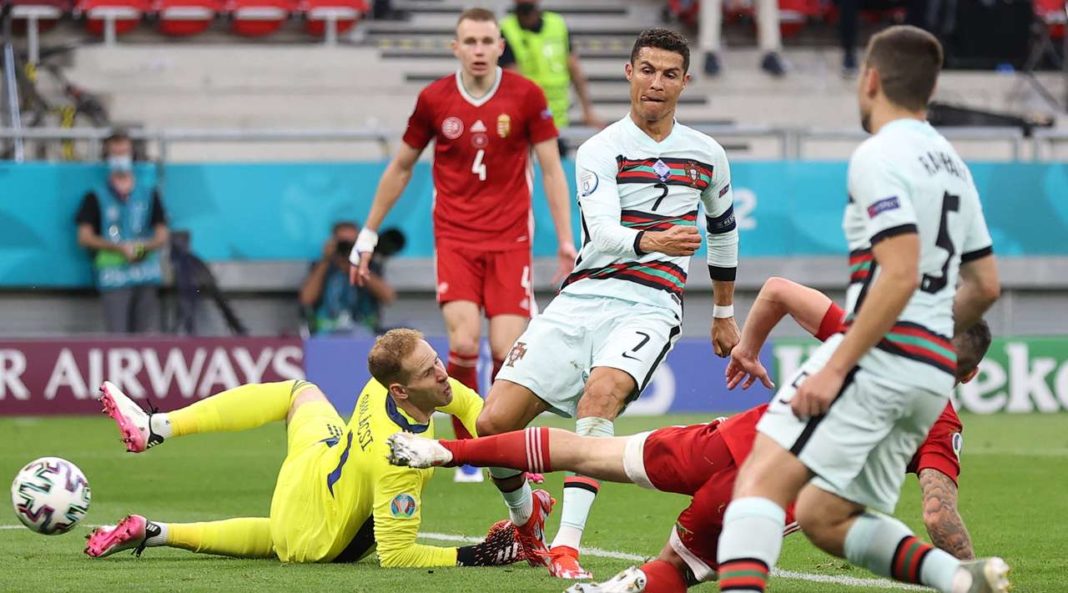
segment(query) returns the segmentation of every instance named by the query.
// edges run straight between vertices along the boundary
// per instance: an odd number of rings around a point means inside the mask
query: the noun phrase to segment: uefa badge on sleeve
[[[586,197],[595,192],[598,186],[598,178],[596,174],[592,172],[583,170],[579,176],[579,183],[581,195],[582,197]]]
[[[417,509],[417,504],[415,499],[412,495],[405,493],[395,495],[390,504],[390,510],[393,517],[400,519],[407,519],[412,517],[415,513]]]

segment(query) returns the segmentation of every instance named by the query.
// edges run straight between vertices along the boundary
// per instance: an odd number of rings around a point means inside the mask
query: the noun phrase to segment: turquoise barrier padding
[[[137,174],[148,179],[159,175],[172,228],[192,231],[194,250],[208,261],[315,260],[334,221],[366,217],[385,162],[343,163],[184,163],[158,168],[149,164],[138,166]],[[79,287],[92,285],[88,256],[76,243],[73,218],[84,193],[107,173],[101,164],[0,163],[0,218],[5,232],[0,233],[0,286]],[[846,162],[743,161],[732,164],[735,209],[741,235],[741,257],[823,256],[844,254],[847,249],[839,226],[846,197]],[[997,253],[1002,256],[1048,256],[1068,253],[1068,163],[972,163],[971,169],[980,191]],[[406,191],[387,218],[383,227],[398,227],[406,233],[409,243],[399,257],[426,258],[433,256],[432,182],[429,162],[419,162]],[[534,173],[535,256],[554,255],[556,241],[538,170]],[[574,195],[574,163],[565,160],[565,173],[572,187],[571,200],[574,233],[578,240],[579,214]]]

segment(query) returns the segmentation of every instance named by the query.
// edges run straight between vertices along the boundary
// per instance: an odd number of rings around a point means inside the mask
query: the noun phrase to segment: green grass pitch
[[[179,550],[149,549],[140,560],[126,553],[95,561],[82,555],[83,537],[91,525],[112,522],[132,511],[160,521],[188,521],[267,515],[275,475],[284,454],[284,428],[279,424],[243,433],[199,435],[169,442],[143,455],[124,454],[114,425],[105,418],[0,419],[0,477],[8,481],[26,461],[49,454],[72,460],[87,473],[93,492],[93,503],[84,524],[64,536],[45,537],[20,527],[11,510],[0,510],[0,592],[65,591],[81,593],[126,591],[175,593],[201,591],[309,591],[437,593],[515,591],[562,591],[566,584],[525,565],[503,568],[382,570],[369,561],[354,565],[295,565],[197,555]],[[960,505],[979,555],[998,553],[1012,564],[1016,593],[1068,591],[1068,422],[1068,414],[1011,416],[966,416]],[[631,485],[605,485],[594,507],[583,545],[632,555],[651,556],[660,550],[677,513],[688,503],[682,496],[650,492]],[[507,512],[491,484],[453,484],[450,470],[439,471],[424,498],[424,532],[476,537]],[[786,541],[779,567],[793,573],[869,580],[873,575],[818,552],[800,535],[792,535]],[[888,589],[778,577],[770,588],[777,593],[840,593]],[[919,490],[914,477],[905,483],[897,515],[923,535]],[[624,418],[617,425],[617,434],[628,434],[655,426],[699,422],[709,417]],[[588,555],[584,563],[598,578],[607,578],[635,561]],[[551,475],[545,487],[559,497],[562,477]],[[715,585],[705,584],[695,590],[715,591]],[[553,517],[549,525],[552,534],[559,520]]]

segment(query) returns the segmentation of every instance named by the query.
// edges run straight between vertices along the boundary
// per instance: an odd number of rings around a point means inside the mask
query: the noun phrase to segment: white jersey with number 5
[[[992,254],[992,245],[976,189],[968,168],[947,140],[926,122],[901,118],[883,126],[877,134],[859,146],[850,160],[848,176],[849,201],[843,223],[850,254],[851,281],[847,294],[847,325],[864,305],[868,290],[880,272],[872,256],[872,246],[883,240],[903,233],[918,232],[921,247],[919,267],[920,283],[892,330],[860,365],[877,372],[881,367],[898,381],[933,388],[946,382],[946,393],[951,387],[957,359],[951,343],[954,325],[952,309],[960,264]]]
[[[665,230],[674,225],[697,226],[699,202],[704,205],[710,273],[724,280],[733,280],[737,264],[737,231],[733,212],[729,167],[724,150],[713,138],[676,122],[669,136],[659,143],[643,132],[627,115],[588,140],[577,150],[576,167],[583,241],[574,272],[564,282],[561,293],[614,298],[672,309],[681,319],[681,300],[691,258],[641,252],[639,245],[643,233]]]

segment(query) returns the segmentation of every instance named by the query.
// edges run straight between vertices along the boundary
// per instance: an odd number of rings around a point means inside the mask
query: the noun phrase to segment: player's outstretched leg
[[[549,428],[539,427],[474,439],[446,440],[433,440],[402,432],[390,436],[387,441],[391,451],[390,462],[395,465],[421,468],[467,464],[482,467],[499,467],[543,473],[552,471],[549,446],[551,432]]]
[[[165,538],[159,526],[148,521],[145,517],[138,515],[129,515],[113,526],[102,526],[95,529],[87,538],[87,543],[83,553],[94,558],[102,558],[121,551],[134,550],[134,555],[139,556],[148,545],[161,545]]]
[[[163,442],[165,435],[160,433],[165,432],[169,434],[169,426],[162,426],[159,422],[155,423],[157,430],[153,430],[152,414],[146,411],[128,397],[111,382],[105,381],[99,389],[99,397],[104,413],[117,422],[122,441],[129,452],[141,452]]]
[[[209,432],[248,430],[271,422],[285,420],[293,401],[300,392],[316,386],[304,380],[244,385],[223,392],[175,411],[167,413],[148,413],[110,382],[103,382],[99,396],[104,412],[116,421],[123,441],[128,451],[138,453],[161,443],[167,438]]]
[[[899,581],[931,587],[943,593],[1005,593],[1008,589],[1008,565],[1000,558],[988,558],[963,563],[950,555],[916,538],[908,527],[894,518],[866,512],[857,517],[849,527],[844,544],[845,556],[850,562]]]
[[[94,530],[88,537],[85,553],[92,558],[101,558],[129,549],[139,557],[146,547],[164,546],[197,552],[243,558],[275,558],[271,536],[269,518],[239,518],[203,523],[162,523],[150,521],[139,515],[129,515],[114,526],[103,526]]]

